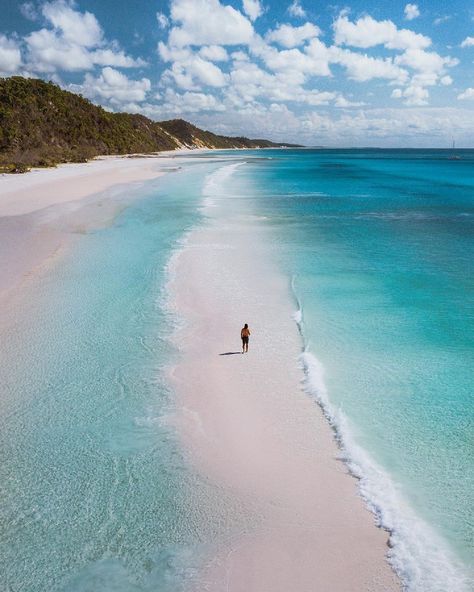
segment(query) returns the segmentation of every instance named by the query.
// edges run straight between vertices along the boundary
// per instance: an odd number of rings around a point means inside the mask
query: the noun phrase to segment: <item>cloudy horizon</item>
[[[21,75],[55,81],[63,88],[80,94],[110,110],[140,113],[157,120],[181,117],[220,134],[257,137],[314,145],[337,146],[450,147],[453,139],[458,147],[474,147],[474,10],[455,0],[447,11],[444,2],[415,3],[395,2],[387,6],[356,0],[347,5],[329,6],[306,0],[181,0],[135,3],[134,9],[108,0],[54,0],[47,2],[4,3],[0,31],[0,76]]]

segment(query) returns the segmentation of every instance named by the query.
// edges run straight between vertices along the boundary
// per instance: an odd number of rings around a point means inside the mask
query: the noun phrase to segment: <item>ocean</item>
[[[340,443],[342,457],[359,480],[359,490],[381,525],[390,532],[390,560],[409,592],[440,592],[469,590],[472,576],[474,487],[473,444],[474,291],[472,267],[474,240],[474,151],[458,151],[461,160],[451,160],[444,150],[273,150],[197,154],[186,167],[141,187],[133,200],[108,226],[86,232],[51,272],[42,274],[31,284],[24,315],[10,322],[2,346],[0,433],[0,477],[1,509],[0,570],[4,590],[83,592],[87,590],[162,592],[186,590],[210,544],[225,533],[226,498],[189,468],[173,429],[174,397],[168,378],[169,369],[180,357],[171,337],[179,322],[170,308],[166,292],[171,262],[189,231],[203,222],[202,205],[209,175],[226,165],[240,163],[229,175],[212,177],[245,201],[272,238],[271,251],[287,283],[295,321],[301,331],[301,365],[306,393],[322,407]]]
[[[301,361],[306,373],[306,388],[321,404],[334,427],[352,471],[360,478],[360,489],[382,525],[391,531],[391,561],[410,590],[466,590],[468,574],[472,569],[473,546],[474,470],[473,458],[474,380],[474,151],[460,151],[461,160],[451,160],[445,150],[352,150],[313,150],[268,152],[269,160],[254,163],[238,170],[252,179],[258,211],[275,233],[274,251],[292,286],[304,350]]]

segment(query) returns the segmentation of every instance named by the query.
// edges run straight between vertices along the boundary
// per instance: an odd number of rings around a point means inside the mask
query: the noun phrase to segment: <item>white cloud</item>
[[[444,147],[450,143],[450,139],[454,133],[459,144],[472,145],[472,130],[474,126],[474,113],[473,109],[446,108],[402,107],[398,108],[341,110],[336,113],[330,113],[320,109],[312,109],[304,113],[297,114],[285,104],[275,103],[264,105],[256,103],[241,104],[234,108],[228,109],[217,118],[213,113],[199,115],[196,122],[202,127],[228,135],[246,135],[250,137],[265,137],[278,141],[292,141],[310,146],[315,145],[339,146],[343,143],[348,146],[371,145],[385,147],[397,146],[402,147],[438,146]]]
[[[443,57],[435,52],[428,52],[421,49],[408,49],[402,54],[398,56],[394,60],[396,64],[406,66],[425,74],[433,73],[437,76],[444,73],[446,67],[451,67],[458,64],[458,60],[450,57]]]
[[[377,78],[392,80],[403,84],[408,78],[408,72],[395,64],[392,58],[376,58],[334,46],[330,48],[330,61],[341,65],[347,70],[348,77],[359,82],[363,82]]]
[[[407,3],[404,10],[406,20],[412,20],[420,16],[420,12],[418,6],[415,4]]]
[[[380,21],[375,20],[369,15],[360,18],[354,23],[349,20],[346,13],[342,12],[333,24],[335,43],[339,45],[343,44],[355,47],[366,48],[382,45],[389,49],[397,49],[401,50],[415,48],[425,48],[431,45],[431,40],[425,36],[406,29],[398,29],[394,23],[388,20]]]
[[[316,37],[321,33],[320,29],[315,25],[308,22],[301,26],[296,27],[286,24],[279,25],[276,29],[268,32],[265,37],[266,41],[272,43],[276,43],[284,47],[289,48],[299,46],[309,39]]]
[[[68,3],[63,0],[56,0],[55,2],[47,3],[43,6],[42,11],[43,16],[49,21],[56,30],[61,32],[61,37],[66,41],[84,47],[93,47],[98,46],[102,42],[103,32],[95,16],[90,12],[81,13],[73,9]]]
[[[275,72],[284,72],[287,80],[300,84],[304,83],[308,76],[331,76],[328,59],[329,54],[325,45],[321,43],[318,39],[313,39],[306,48],[304,52],[296,48],[281,51],[269,46],[264,47],[259,53],[259,55],[269,69]]]
[[[227,61],[229,58],[228,54],[224,47],[216,45],[210,46],[205,46],[200,49],[199,54],[202,57],[210,61],[217,61],[215,62],[223,61]]]
[[[263,11],[262,4],[261,6],[260,0],[243,0],[243,7],[245,14],[247,14],[252,21],[255,21],[258,17],[262,15]]]
[[[391,96],[394,98],[404,98],[404,103],[408,106],[419,106],[428,104],[429,93],[427,89],[421,86],[414,85],[410,85],[404,89],[394,89]]]
[[[81,13],[73,9],[73,5],[61,0],[42,5],[42,14],[52,27],[34,31],[24,38],[27,52],[27,67],[33,71],[48,73],[53,73],[58,70],[75,71],[92,69],[95,65],[106,66],[136,67],[146,64],[142,59],[134,59],[123,52],[115,42],[107,42],[104,38],[103,32],[95,16],[89,12]]]
[[[242,102],[249,103],[253,102],[258,98],[276,102],[292,101],[313,106],[327,104],[339,95],[335,92],[322,92],[315,89],[305,89],[302,85],[305,79],[301,72],[289,69],[272,74],[264,70],[254,63],[248,62],[236,62],[230,74],[231,84],[228,96],[235,106],[241,105]],[[288,50],[291,52],[299,50]]]
[[[6,36],[0,33],[0,73],[7,75],[17,72],[22,64],[22,59],[19,44],[15,41],[6,37]]]
[[[461,47],[469,47],[474,46],[474,37],[468,36],[463,41],[462,40]]]
[[[242,51],[236,51],[231,54],[231,58],[236,61],[249,61],[250,58],[248,54]]]
[[[275,72],[284,72],[288,80],[297,80],[299,85],[303,82],[306,76],[331,76],[328,63],[328,49],[319,39],[314,38],[304,47],[304,51],[296,48],[280,50],[271,45],[269,45],[260,37],[256,35],[249,49],[252,55],[263,61],[268,68]]]
[[[227,78],[220,68],[210,61],[205,59],[188,48],[167,47],[164,43],[159,43],[158,50],[161,56],[165,61],[172,62],[171,67],[165,71],[163,78],[164,82],[173,81],[179,87],[186,90],[198,90],[202,85],[217,88],[227,85]],[[216,49],[213,50],[208,47],[204,49],[204,53],[209,52],[213,53],[215,59]]]
[[[365,103],[360,101],[351,101],[345,98],[345,97],[341,95],[339,96],[338,96],[334,103],[335,106],[339,108],[349,108],[360,107],[364,105],[365,105]]]
[[[306,16],[306,12],[301,5],[300,1],[298,0],[293,0],[292,4],[287,9],[289,14],[294,17],[301,18],[305,18]]]
[[[157,21],[161,29],[166,29],[169,25],[169,19],[164,13],[158,12],[156,14]]]
[[[177,93],[170,89],[167,89],[165,96],[165,101],[162,107],[162,110],[169,114],[194,113],[204,111],[222,111],[226,109],[213,95],[209,94],[194,92]]]
[[[250,42],[254,33],[251,23],[242,13],[230,6],[224,6],[217,0],[172,0],[171,7],[171,17],[174,23],[180,23],[171,30],[169,37],[169,44],[180,47],[191,45],[228,45],[245,44]]]
[[[134,80],[130,79],[122,73],[115,69],[110,67],[105,67],[99,76],[95,77],[87,72],[82,85],[72,86],[73,89],[79,91],[90,99],[107,99],[112,105],[121,106],[123,109],[123,103],[128,102],[143,102],[151,88],[150,80],[146,78],[139,80]]]
[[[26,37],[26,41],[28,53],[28,65],[32,70],[40,72],[55,72],[56,70],[75,71],[91,69],[93,66],[93,62],[90,52],[85,48],[79,45],[66,42],[62,37],[47,29],[42,29],[33,32]]]
[[[458,101],[459,100],[474,100],[474,88],[470,87],[471,88],[468,88],[457,96]]]

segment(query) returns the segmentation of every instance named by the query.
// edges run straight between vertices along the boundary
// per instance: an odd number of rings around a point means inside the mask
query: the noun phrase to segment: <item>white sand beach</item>
[[[124,157],[106,157],[82,164],[68,164],[48,169],[35,169],[28,173],[19,175],[7,174],[0,175],[0,232],[1,238],[0,261],[0,296],[4,297],[14,286],[27,280],[50,263],[81,233],[112,218],[122,205],[109,196],[104,199],[102,194],[109,190],[157,178],[164,174],[162,167],[170,167],[170,161],[161,157],[128,158]],[[176,154],[187,154],[185,149]]]
[[[35,169],[28,173],[16,175],[10,174],[0,175],[0,216],[17,216],[29,213],[54,205],[75,201],[103,191],[117,185],[156,178],[162,174],[157,167],[157,158],[129,158],[119,157],[106,157],[81,164],[66,164],[50,169]]]
[[[242,530],[210,559],[208,568],[196,589],[235,592],[316,592],[391,591],[400,589],[397,579],[386,560],[388,534],[375,526],[374,519],[357,494],[356,481],[338,458],[338,449],[329,426],[316,403],[302,389],[303,374],[297,365],[302,343],[294,321],[287,282],[272,265],[268,247],[274,238],[266,234],[250,212],[233,210],[228,196],[207,196],[204,209],[208,221],[205,226],[192,232],[183,250],[175,257],[170,300],[186,323],[175,335],[181,361],[172,372],[182,412],[177,419],[184,446],[196,468],[225,492],[236,497],[242,510]],[[240,330],[246,321],[251,330],[249,354],[241,355]]]

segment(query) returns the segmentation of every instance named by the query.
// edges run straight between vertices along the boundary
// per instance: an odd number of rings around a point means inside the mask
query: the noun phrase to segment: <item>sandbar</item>
[[[174,338],[180,353],[179,363],[172,368],[172,380],[178,396],[177,427],[193,467],[227,497],[234,497],[241,514],[240,527],[223,542],[216,543],[193,589],[220,592],[318,592],[391,591],[400,590],[400,583],[387,561],[388,533],[378,527],[357,491],[357,483],[339,458],[340,453],[332,432],[319,407],[302,389],[303,372],[299,364],[302,342],[292,315],[294,309],[287,280],[272,262],[271,246],[276,237],[264,227],[246,202],[230,192],[219,193],[219,188],[204,198],[205,223],[190,233],[182,250],[176,254],[171,268],[170,301],[181,321]],[[249,354],[241,354],[240,329],[246,321],[251,327]],[[207,186],[216,188],[211,179]]]

